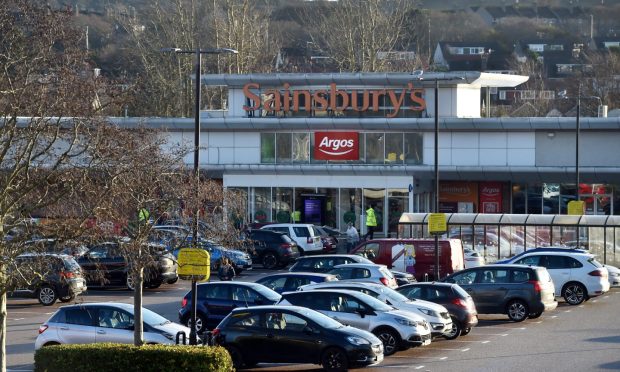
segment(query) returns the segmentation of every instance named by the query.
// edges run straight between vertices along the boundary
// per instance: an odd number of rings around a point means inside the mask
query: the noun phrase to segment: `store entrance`
[[[325,203],[326,195],[314,193],[301,193],[296,200],[296,206],[301,214],[298,222],[319,225],[324,225],[325,217]]]
[[[613,207],[611,201],[613,197],[609,194],[593,194],[589,195],[581,195],[580,197],[585,203],[585,215],[608,215],[613,214]]]

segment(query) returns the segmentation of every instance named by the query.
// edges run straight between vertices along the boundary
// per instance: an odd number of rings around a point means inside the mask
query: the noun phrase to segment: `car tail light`
[[[63,271],[59,272],[60,279],[71,279],[75,277],[75,275],[73,272],[69,271]]]
[[[181,303],[182,308],[185,308],[188,302],[188,300],[185,296],[182,300],[182,305]]]
[[[292,252],[292,249],[290,244],[288,243],[283,243],[279,246],[282,248],[287,252]]]
[[[46,331],[49,327],[48,325],[44,324],[40,326],[38,330],[38,333],[41,334]]]
[[[464,308],[469,308],[469,303],[465,300],[460,298],[456,298],[452,300],[451,303],[457,306]]]
[[[588,275],[593,276],[597,276],[605,278],[607,277],[607,273],[600,269],[597,269],[589,273],[588,274]]]
[[[310,244],[314,243],[313,242],[313,238],[312,237],[308,237],[307,239],[307,243]]]
[[[527,282],[534,285],[534,289],[536,292],[540,292],[542,291],[542,287],[540,282],[539,281],[531,280]]]
[[[380,278],[381,283],[386,286],[389,286],[390,283],[388,278],[387,278],[381,277],[383,278]]]

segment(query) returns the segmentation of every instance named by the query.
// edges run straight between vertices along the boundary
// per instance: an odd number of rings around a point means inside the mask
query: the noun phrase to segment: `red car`
[[[316,232],[320,235],[323,246],[323,253],[335,253],[337,249],[338,242],[336,238],[330,235],[323,227],[315,225],[314,228]]]

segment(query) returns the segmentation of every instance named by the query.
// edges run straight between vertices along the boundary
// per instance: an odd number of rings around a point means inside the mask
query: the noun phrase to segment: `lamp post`
[[[197,48],[194,50],[189,49],[185,50],[178,48],[163,48],[160,52],[170,52],[178,54],[196,54],[195,77],[195,84],[194,135],[194,150],[193,169],[196,180],[196,197],[199,194],[198,185],[200,179],[199,164],[201,123],[200,118],[201,94],[201,58],[202,54],[238,54],[237,50],[226,48],[204,49]],[[197,307],[197,283],[196,279],[192,278],[191,287],[191,294],[192,302],[190,316],[190,329],[189,341],[190,345],[197,345],[196,321]],[[197,197],[192,230],[192,244],[197,248],[199,221],[199,206],[197,202]]]

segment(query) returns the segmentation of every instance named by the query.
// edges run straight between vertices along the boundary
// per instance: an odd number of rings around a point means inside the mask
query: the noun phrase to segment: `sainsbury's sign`
[[[331,83],[328,89],[317,89],[312,91],[305,89],[291,89],[290,84],[284,82],[282,89],[274,88],[260,90],[260,83],[248,83],[243,88],[244,95],[252,104],[243,106],[244,111],[252,111],[260,109],[270,112],[298,112],[303,108],[306,112],[331,110],[335,112],[342,112],[348,110],[359,112],[371,111],[376,112],[381,108],[387,108],[391,110],[386,116],[390,118],[396,117],[402,108],[414,111],[422,111],[426,109],[426,103],[424,97],[424,89],[414,88],[412,83],[408,83],[405,87],[394,89],[352,89],[342,90],[338,88],[336,83]]]
[[[359,134],[356,132],[314,132],[315,139],[314,158],[318,160],[359,160]]]

